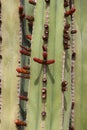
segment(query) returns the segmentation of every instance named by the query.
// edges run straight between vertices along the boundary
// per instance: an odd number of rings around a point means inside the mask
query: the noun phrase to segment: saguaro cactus
[[[86,102],[86,83],[86,70],[86,58],[87,53],[85,44],[87,32],[86,27],[86,22],[87,0],[80,1],[82,0],[75,1],[77,0],[17,0],[2,0],[0,3],[0,126],[1,130],[36,130],[81,130],[86,130],[87,128],[86,121],[87,123],[86,110],[87,107]]]

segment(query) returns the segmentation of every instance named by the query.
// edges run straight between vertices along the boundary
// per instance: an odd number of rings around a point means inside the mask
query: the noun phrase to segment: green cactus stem
[[[12,0],[7,1],[3,0],[2,3],[2,22],[3,20],[2,29],[2,39],[3,37],[2,44],[2,53],[3,57],[2,64],[2,104],[1,121],[1,129],[3,130],[7,129],[10,130],[12,129],[16,130],[16,125],[15,127],[14,121],[17,115],[18,110],[17,103],[18,103],[17,98],[17,84],[18,80],[16,76],[17,72],[16,74],[15,68],[18,66],[19,52],[19,19],[18,9],[19,1],[17,0],[16,1]]]
[[[49,24],[49,39],[47,44],[48,52],[48,59],[55,59],[55,63],[53,65],[49,65],[47,68],[47,87],[46,85],[47,91],[47,97],[45,109],[46,113],[46,117],[45,120],[42,120],[41,113],[43,109],[43,106],[41,96],[42,85],[43,71],[42,71],[43,66],[33,61],[32,60],[35,57],[42,59],[42,44],[43,46],[42,36],[44,32],[44,27],[46,14],[45,12],[46,8],[46,4],[45,1],[37,1],[37,3],[35,11],[35,18],[33,35],[32,44],[31,65],[31,77],[30,81],[29,98],[29,103],[27,109],[28,110],[27,117],[27,124],[29,121],[29,125],[26,128],[26,130],[28,129],[32,129],[34,130],[39,129],[43,129],[47,130],[52,129],[61,129],[62,125],[62,113],[61,109],[62,105],[61,98],[62,98],[61,91],[62,71],[62,67],[60,69],[59,66],[62,66],[62,62],[63,47],[62,43],[63,39],[62,40],[63,31],[63,2],[54,0],[55,1],[50,1],[49,8],[49,14],[48,18]],[[61,10],[62,8],[62,11],[59,10]]]
[[[62,93],[62,107],[63,121],[62,119],[63,130],[69,129],[70,114],[71,110],[71,44],[70,39],[71,39],[70,35],[70,17],[64,17],[64,29],[63,34],[64,32],[63,36],[64,38],[63,39],[64,51],[63,58],[62,77],[62,82],[64,82],[65,80],[66,85],[64,91]],[[67,5],[68,6],[64,6],[64,14],[68,11],[70,10],[69,5],[70,5],[68,1],[67,3]],[[70,38],[68,41],[66,37],[64,37],[64,35],[68,36],[69,38],[70,36]],[[64,5],[66,4],[66,0],[64,3]]]
[[[1,130],[64,130],[87,130],[87,118],[86,114],[87,108],[86,102],[87,94],[86,95],[87,78],[86,74],[87,68],[87,63],[86,59],[87,53],[86,45],[87,37],[87,18],[86,14],[87,10],[87,0],[51,0],[7,0],[0,0],[0,126]]]
[[[87,22],[86,24],[87,19],[86,15],[87,7],[86,9],[87,1],[85,0],[82,1],[84,2],[80,1],[76,1],[76,8],[78,9],[76,15],[76,22],[78,33],[77,32],[76,43],[76,51],[77,53],[76,60],[77,58],[76,63],[76,77],[75,94],[75,98],[76,102],[75,109],[76,107],[75,112],[75,128],[76,130],[78,129],[82,129],[86,130],[87,128],[86,121],[87,123],[87,116],[85,115],[87,107],[86,102],[86,100],[85,100],[87,97],[86,91],[87,87],[86,89],[87,80],[86,73],[87,71],[86,66],[87,62],[86,57],[87,56],[86,45],[85,47],[87,39],[86,37],[87,33]]]

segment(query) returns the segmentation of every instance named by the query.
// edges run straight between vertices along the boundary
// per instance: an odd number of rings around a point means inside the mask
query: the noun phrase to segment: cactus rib
[[[2,13],[3,15],[2,20],[3,22],[2,31],[3,29],[2,34],[3,39],[2,44],[2,51],[3,59],[2,64],[3,68],[2,69],[3,73],[2,74],[3,78],[2,87],[2,93],[3,101],[1,117],[2,122],[1,125],[1,129],[4,130],[6,129],[11,130],[11,129],[16,130],[16,128],[14,124],[14,121],[17,115],[17,108],[18,110],[17,103],[18,103],[17,98],[17,82],[16,73],[15,69],[18,64],[18,60],[19,56],[18,52],[19,48],[18,44],[19,42],[19,37],[18,39],[19,31],[19,22],[18,15],[19,17],[18,10],[18,4],[19,4],[18,0],[16,0],[14,3],[14,0],[11,0],[7,1],[3,1],[2,4]],[[11,11],[9,10],[10,8],[11,10]],[[12,15],[15,14],[14,16]],[[13,19],[14,17],[14,21]],[[8,20],[9,18],[9,22]]]

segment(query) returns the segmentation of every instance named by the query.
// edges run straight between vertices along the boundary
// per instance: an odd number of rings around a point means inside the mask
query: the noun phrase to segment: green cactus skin
[[[56,60],[55,64],[48,66],[47,75],[47,96],[46,109],[47,115],[45,120],[43,121],[42,121],[41,117],[42,107],[41,93],[42,85],[42,65],[40,65],[32,60],[35,57],[41,58],[42,60],[42,47],[43,43],[42,39],[44,24],[45,1],[38,1],[36,6],[35,15],[35,19],[32,44],[31,64],[31,76],[29,94],[29,101],[27,109],[27,123],[29,123],[29,124],[26,128],[26,130],[31,129],[36,130],[41,129],[42,124],[44,121],[44,127],[45,130],[54,129],[61,129],[62,125],[62,120],[61,122],[62,117],[62,113],[61,109],[62,105],[61,98],[62,98],[61,91],[62,65],[62,59],[63,47],[62,43],[63,39],[62,40],[63,30],[63,1],[57,1],[55,0],[50,2],[49,17],[49,22],[50,20],[49,27],[49,34],[48,53],[48,59],[52,59],[51,58]],[[59,67],[60,65],[61,67],[61,68]]]
[[[24,90],[25,94],[28,90],[28,80],[26,80],[26,83],[24,79],[21,80],[16,77],[17,73],[16,74],[16,69],[18,66],[19,56],[21,60],[21,62],[20,67],[24,65],[29,65],[29,58],[28,58],[24,56],[20,57],[20,55],[19,50],[21,49],[19,46],[19,44],[26,45],[26,39],[23,39],[24,36],[29,32],[27,28],[29,28],[26,26],[26,27],[23,25],[28,25],[24,22],[26,20],[23,20],[22,25],[22,30],[20,30],[20,25],[18,7],[20,6],[20,3],[18,0],[14,2],[9,0],[8,2],[4,1],[2,3],[2,12],[3,16],[2,21],[3,21],[3,25],[2,29],[3,29],[2,35],[3,37],[2,54],[4,58],[3,59],[2,63],[3,69],[3,73],[2,78],[3,76],[2,89],[2,98],[3,96],[2,103],[3,101],[2,107],[2,111],[1,115],[2,125],[0,122],[0,126],[3,130],[7,129],[11,130],[12,129],[16,130],[17,129],[15,123],[14,123],[16,119],[20,118],[21,119],[25,119],[26,116],[26,114],[24,118],[22,113],[21,115],[21,111],[20,107],[19,107],[21,105],[22,110],[25,112],[26,108],[26,103],[18,99],[17,88],[18,81],[20,81],[20,92],[19,92],[21,95]],[[33,12],[33,6],[31,6],[27,1],[24,8],[25,13],[26,12],[25,8],[27,8],[27,4],[30,9],[29,11],[31,14],[32,16]],[[19,35],[19,30],[22,31],[22,36]],[[30,44],[27,40],[27,43],[29,43],[28,46],[30,46]],[[18,103],[20,103],[20,105],[18,106]],[[22,4],[24,4],[24,2],[21,3]],[[14,21],[12,20],[15,19]],[[9,18],[9,22],[8,20]],[[15,27],[15,31],[14,29]],[[16,15],[13,15],[14,14]]]
[[[2,66],[2,105],[1,122],[1,129],[3,130],[7,130],[5,129],[12,130],[10,129],[16,130],[16,125],[15,127],[14,121],[17,115],[17,101],[17,82],[18,80],[16,76],[17,72],[16,74],[15,68],[16,68],[18,64],[19,52],[19,20],[18,7],[19,1],[17,0],[16,1],[12,0],[7,1],[3,0],[2,3],[2,22],[3,20],[2,29],[2,39],[3,37],[2,46],[2,53],[3,57],[2,64],[3,68]]]
[[[27,39],[25,35],[30,34],[31,34],[29,30],[28,23],[26,19],[22,20],[20,20],[21,26],[20,27],[22,35],[21,44],[26,47],[31,47],[31,42],[28,40]],[[22,5],[24,9],[24,13],[27,15],[33,15],[34,9],[34,8],[31,4],[30,5],[28,1],[20,1],[20,5]],[[20,95],[22,95],[26,94],[27,97],[28,94],[29,80],[27,79],[21,79],[20,88]],[[20,119],[25,120],[26,120],[26,116],[27,112],[26,107],[27,103],[25,103],[25,101],[20,100]],[[21,67],[25,66],[29,66],[30,62],[30,57],[23,55],[21,57]]]
[[[35,18],[34,27],[33,27],[34,29],[32,42],[32,46],[31,61],[31,74],[30,85],[28,93],[29,101],[27,105],[27,119],[26,121],[28,124],[26,128],[26,130],[31,129],[35,130],[40,128],[41,108],[42,103],[41,100],[41,90],[42,86],[41,81],[42,80],[41,77],[41,65],[39,65],[36,63],[34,63],[33,58],[34,56],[39,58],[41,55],[42,47],[41,49],[42,45],[42,40],[43,28],[44,20],[43,22],[44,15],[43,17],[44,11],[44,6],[42,1],[39,1],[36,6],[35,12],[35,16],[34,16]],[[38,13],[39,12],[41,13]]]
[[[77,11],[76,16],[76,23],[78,31],[76,39],[76,47],[77,53],[76,70],[76,78],[75,95],[76,104],[75,106],[76,110],[75,108],[75,130],[81,129],[82,130],[86,130],[87,128],[87,116],[85,115],[87,108],[86,100],[87,98],[87,78],[86,74],[87,70],[86,66],[87,62],[86,58],[87,56],[86,41],[87,43],[87,22],[86,24],[87,19],[86,15],[87,9],[87,1],[85,0],[81,1],[81,0],[75,2],[76,4]]]
[[[63,130],[68,130],[69,128],[70,115],[71,109],[71,41],[68,41],[68,43],[70,46],[70,48],[64,51],[65,56],[65,60],[64,73],[64,80],[67,81],[68,85],[67,84],[67,89],[64,93],[64,121],[62,122],[63,126]],[[65,24],[66,23],[71,24],[70,17],[66,18],[64,18],[64,26]],[[70,9],[69,6],[66,8],[65,7],[65,11],[68,11]],[[68,30],[69,32],[69,37],[70,35],[70,29]],[[62,70],[63,72],[63,69]]]

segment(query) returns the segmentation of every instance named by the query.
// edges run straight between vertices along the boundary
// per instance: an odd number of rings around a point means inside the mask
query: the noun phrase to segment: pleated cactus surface
[[[87,130],[87,118],[86,113],[87,107],[86,103],[87,91],[86,87],[87,85],[86,74],[87,68],[86,57],[87,53],[86,49],[87,29],[86,19],[87,5],[87,0],[80,1],[82,0],[75,1],[77,0],[17,0],[1,0],[0,3],[0,130],[50,130]]]

